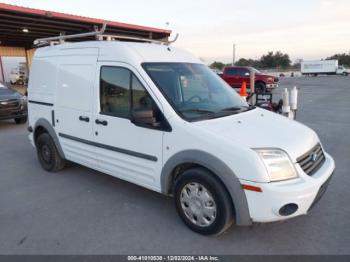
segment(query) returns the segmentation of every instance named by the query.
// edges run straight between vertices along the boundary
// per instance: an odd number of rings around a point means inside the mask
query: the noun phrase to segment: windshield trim
[[[177,64],[180,62],[142,62],[141,65],[144,71],[164,97],[172,108],[176,113],[179,116],[184,120],[188,122],[195,122],[209,120],[225,117],[242,113],[249,111],[255,108],[250,108],[250,106],[247,110],[235,112],[231,111],[227,111],[225,114],[222,112],[212,113],[202,114],[197,117],[193,117],[189,118],[187,117],[179,110],[177,108],[173,103],[172,101],[158,85],[154,78],[148,73],[146,69],[146,65],[158,64],[162,63],[171,64]],[[199,63],[188,62],[184,62],[182,63],[197,65],[202,65],[206,66],[205,64]]]

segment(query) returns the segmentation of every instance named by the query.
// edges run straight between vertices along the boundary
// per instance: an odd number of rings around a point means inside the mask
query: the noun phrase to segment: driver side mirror
[[[132,111],[132,117],[131,121],[136,125],[145,127],[149,126],[154,127],[158,127],[160,124],[156,119],[154,110],[150,109],[145,109],[141,110],[136,110]]]

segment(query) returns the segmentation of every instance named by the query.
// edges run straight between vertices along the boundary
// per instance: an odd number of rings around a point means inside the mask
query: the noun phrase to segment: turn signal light
[[[262,192],[262,189],[259,187],[249,185],[243,184],[242,183],[242,188],[246,190],[248,190],[256,192]]]

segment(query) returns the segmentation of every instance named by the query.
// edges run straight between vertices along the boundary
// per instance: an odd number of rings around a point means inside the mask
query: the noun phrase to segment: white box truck
[[[320,74],[333,75],[342,75],[346,76],[350,73],[348,69],[347,69],[343,66],[338,66],[338,60],[315,60],[313,61],[303,61],[301,64],[301,71],[302,75],[311,75],[316,76]]]

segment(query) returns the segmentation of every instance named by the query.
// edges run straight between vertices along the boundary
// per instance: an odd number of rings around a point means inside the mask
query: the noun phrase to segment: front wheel
[[[256,82],[255,89],[256,93],[266,93],[266,84],[261,82],[257,83]]]
[[[205,235],[217,235],[222,233],[232,225],[234,210],[231,199],[224,185],[211,173],[203,168],[195,168],[187,170],[179,176],[175,183],[174,194],[176,208],[179,215],[183,221],[189,228],[198,233]]]
[[[64,166],[66,161],[62,158],[61,158],[53,140],[48,133],[42,133],[44,134],[40,134],[37,140],[36,145],[38,158],[41,165],[46,171],[50,171],[53,172],[61,170]]]
[[[343,76],[348,76],[349,73],[347,72],[343,72]]]

